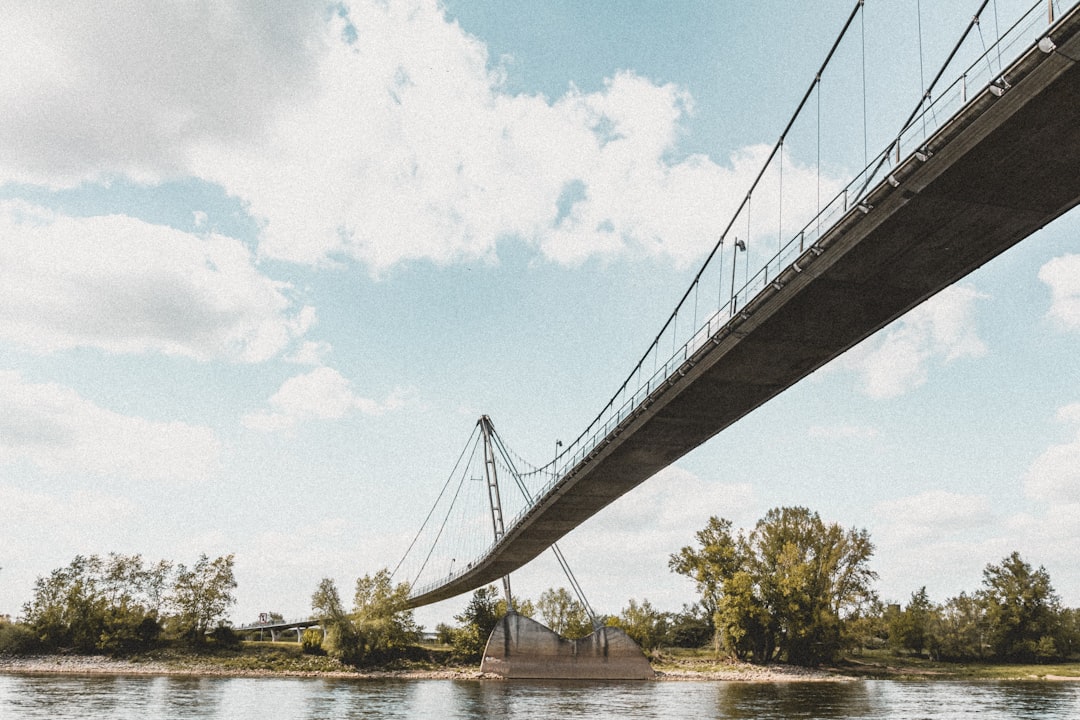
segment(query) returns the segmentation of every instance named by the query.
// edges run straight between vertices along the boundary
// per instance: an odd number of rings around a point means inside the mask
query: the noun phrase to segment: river
[[[926,682],[872,681],[750,684],[710,681],[615,683],[559,683],[433,680],[358,680],[275,678],[221,678],[121,676],[0,675],[0,716],[1,720],[63,719],[98,720],[273,720],[280,717],[316,720],[387,718],[516,718],[522,720],[582,718],[705,718],[804,719],[1003,720],[1075,720],[1080,717],[1080,682]]]

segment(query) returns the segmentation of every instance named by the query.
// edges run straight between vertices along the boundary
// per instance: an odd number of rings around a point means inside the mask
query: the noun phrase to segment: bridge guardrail
[[[848,220],[870,210],[865,201],[893,185],[894,175],[913,162],[922,162],[929,143],[966,108],[991,92],[1007,85],[1006,76],[1047,32],[1033,33],[1034,28],[1045,26],[1039,15],[1047,3],[1038,0],[948,86],[923,108],[885,147],[737,290],[732,288],[727,302],[708,313],[704,324],[698,325],[696,307],[689,329],[677,334],[679,314],[691,293],[687,292],[668,322],[627,378],[586,429],[548,464],[523,474],[551,478],[534,490],[534,497],[542,499],[573,475],[630,418],[656,394],[663,392],[673,375],[681,372],[698,351],[742,322],[745,312],[773,286],[777,279]],[[412,592],[418,596],[451,582],[473,570],[474,562]],[[535,509],[535,505],[520,510],[506,526],[505,538]],[[1027,39],[1024,52],[1018,52],[1006,69],[999,58]],[[490,556],[502,540],[491,543],[477,558]],[[672,347],[671,355],[662,355],[661,346]],[[994,69],[994,57],[998,57],[998,68]],[[700,271],[690,289],[700,280]],[[645,368],[651,360],[652,373]]]

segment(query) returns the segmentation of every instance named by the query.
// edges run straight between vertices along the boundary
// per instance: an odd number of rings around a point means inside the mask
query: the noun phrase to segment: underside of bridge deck
[[[1005,73],[1012,86],[1000,96],[984,91],[927,143],[928,158],[910,157],[893,172],[900,184],[883,183],[866,197],[867,212],[853,210],[797,261],[800,270],[789,269],[694,355],[668,385],[658,390],[593,453],[572,470],[515,525],[509,528],[493,554],[450,583],[412,598],[416,606],[444,599],[486,584],[524,565],[576,526],[671,463],[857,343],[1074,207],[1080,200],[1080,65],[1068,58],[1080,58],[1080,13],[1076,10],[1055,30],[1056,53],[1033,49]]]

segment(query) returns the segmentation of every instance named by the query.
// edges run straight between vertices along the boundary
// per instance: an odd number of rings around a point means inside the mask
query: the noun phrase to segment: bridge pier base
[[[651,679],[655,674],[639,646],[619,628],[603,627],[585,638],[574,640],[564,639],[544,625],[516,613],[509,613],[499,621],[488,640],[481,666],[483,672],[499,675],[505,678],[538,679],[607,679],[628,680]]]

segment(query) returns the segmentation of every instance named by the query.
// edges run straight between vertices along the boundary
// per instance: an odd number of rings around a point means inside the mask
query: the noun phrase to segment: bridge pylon
[[[491,420],[487,415],[483,415],[478,421],[483,439],[484,465],[495,542],[498,543],[504,536],[505,530],[492,437],[493,431]],[[513,606],[509,574],[502,576],[502,584],[508,611],[512,611]]]

